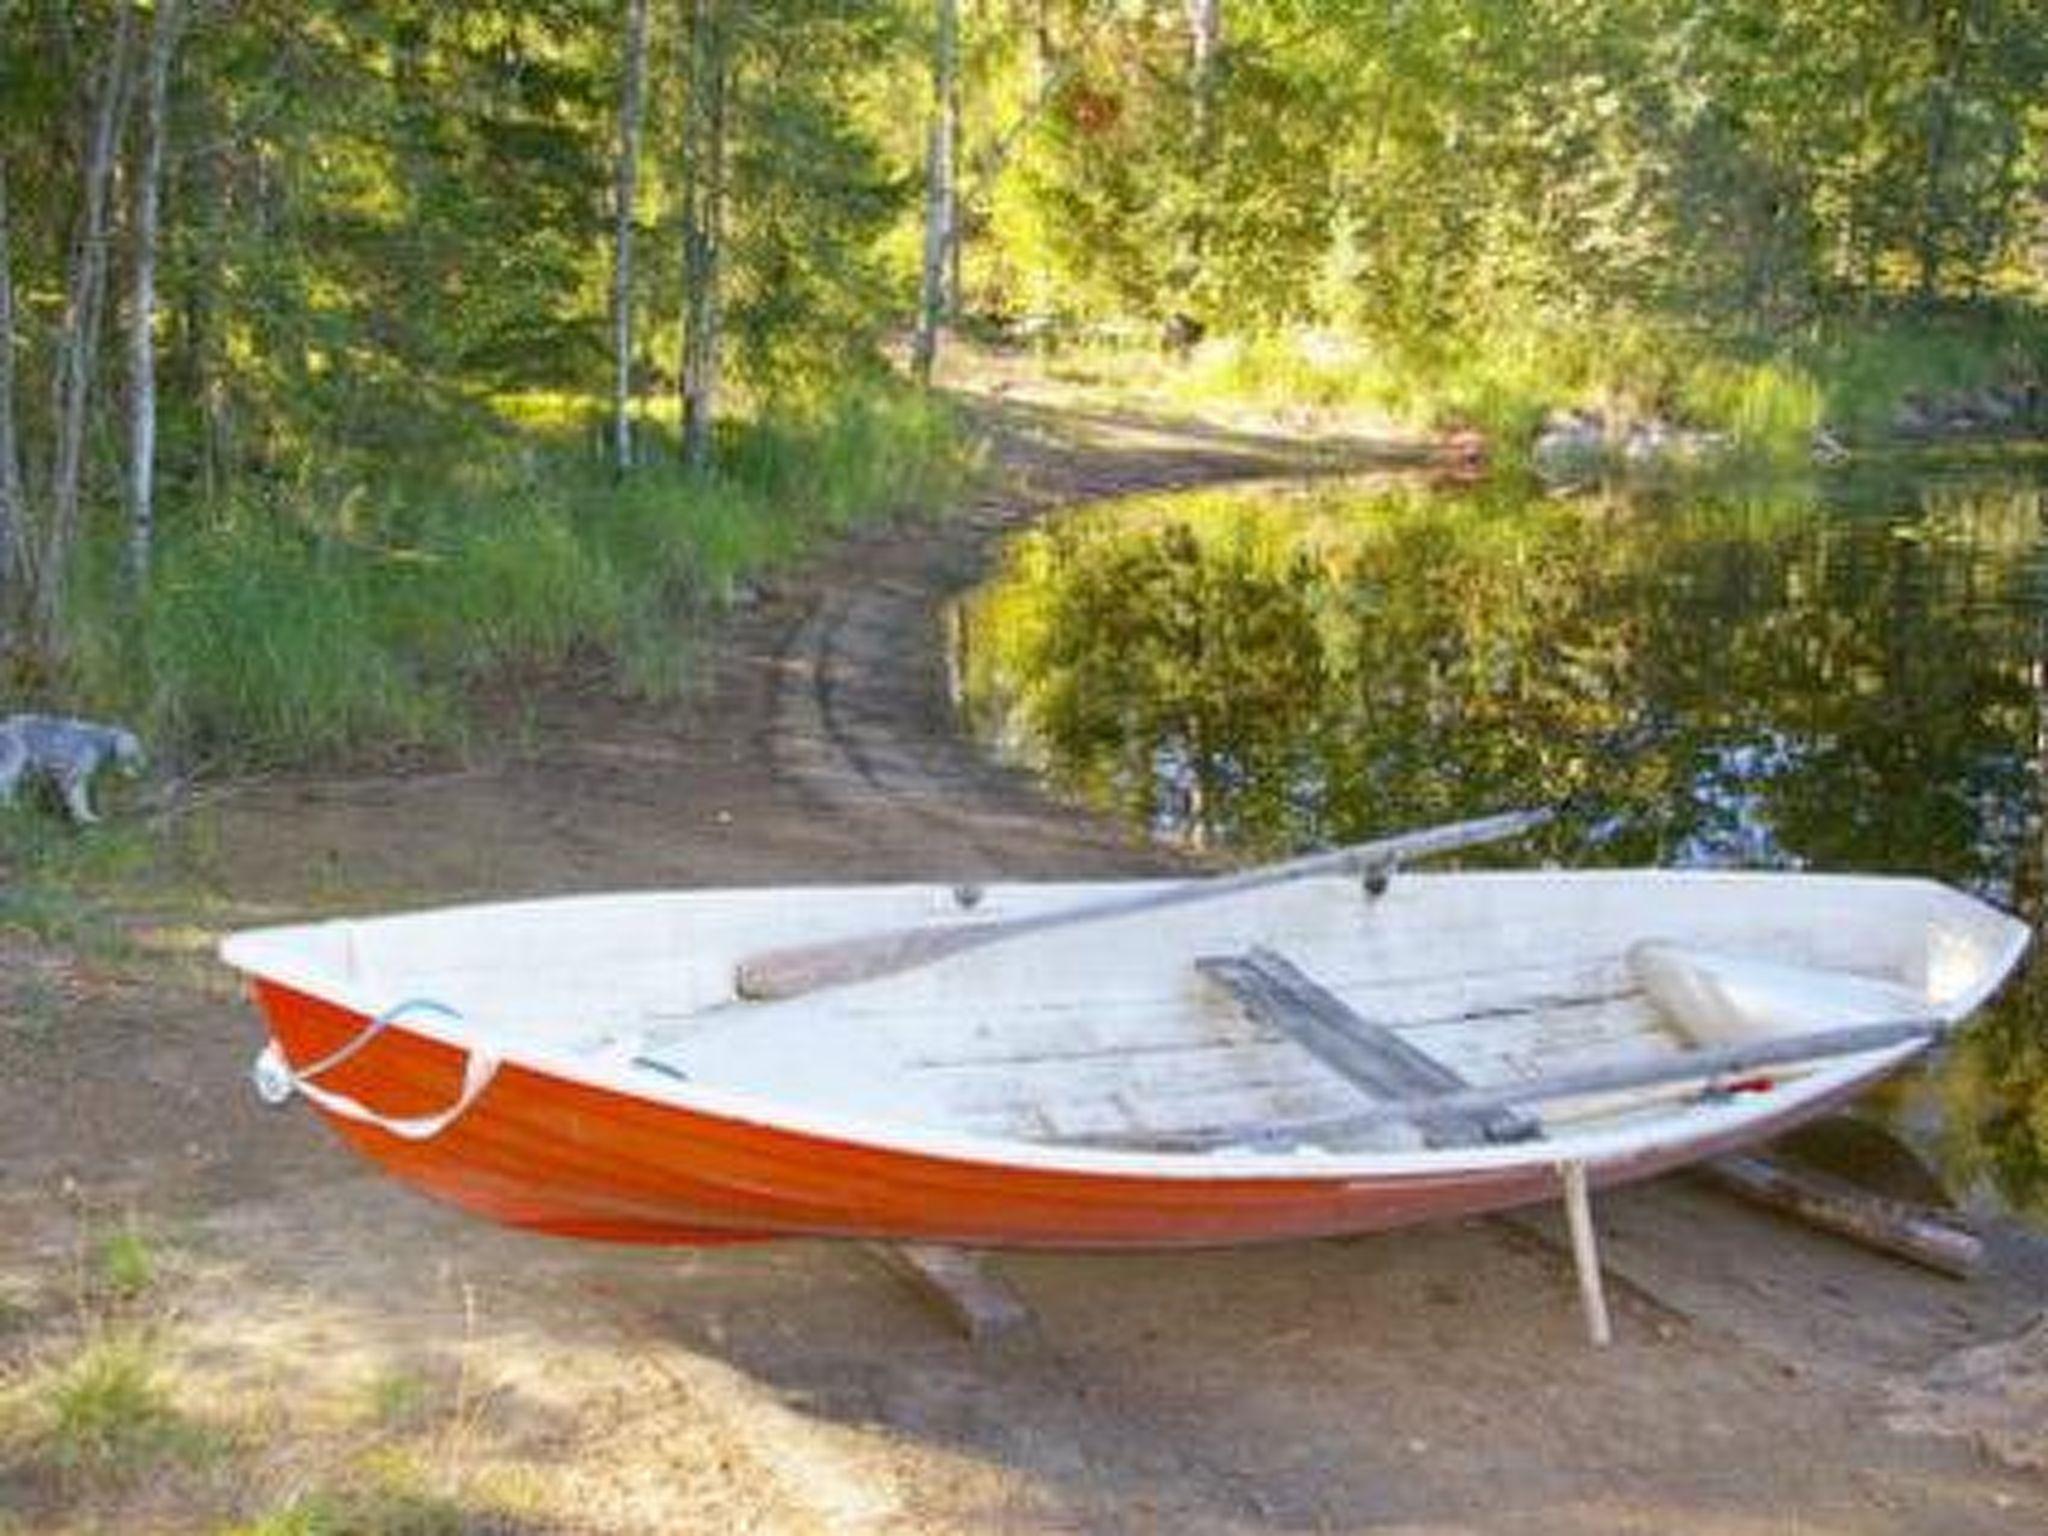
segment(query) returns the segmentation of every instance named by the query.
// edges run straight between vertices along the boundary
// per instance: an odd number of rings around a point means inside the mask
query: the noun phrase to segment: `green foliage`
[[[1306,328],[1206,344],[1169,385],[1184,400],[1242,399],[1278,405],[1368,410],[1420,428],[1485,428],[1500,458],[1511,461],[1525,450],[1545,412],[1561,405],[1596,410],[1621,421],[1659,418],[1728,436],[1738,461],[1792,466],[1809,458],[1816,431],[1824,426],[1856,443],[1880,442],[1893,433],[1903,406],[1968,396],[1993,385],[2018,393],[2048,389],[2048,314],[2007,303],[1940,315],[1912,312],[1844,318],[1779,336],[1725,333],[1653,317],[1613,316],[1598,324],[1561,325],[1503,321],[1480,339],[1457,333],[1429,342],[1405,342]]]
[[[358,548],[265,521],[239,519],[171,541],[165,549],[155,590],[141,621],[138,650],[106,658],[114,674],[93,679],[86,691],[144,705],[151,736],[210,762],[278,763],[341,754],[364,742],[417,743],[431,738],[440,704],[385,643],[379,627],[379,559]],[[134,701],[129,689],[146,678],[151,696]],[[87,611],[80,622],[91,626],[100,616]]]
[[[962,426],[946,402],[896,388],[845,392],[823,410],[767,418],[733,441],[727,469],[733,481],[752,495],[777,506],[796,521],[841,530],[864,516],[938,506],[964,486],[968,470]]]
[[[1796,463],[1809,456],[1816,430],[1824,423],[1824,403],[1821,386],[1799,367],[1778,362],[1747,364],[1714,358],[1694,369],[1683,381],[1678,401],[1686,419],[1708,423],[1726,431],[1752,455]]]
[[[2048,311],[2001,303],[1946,313],[1900,313],[1819,327],[1812,336],[1795,342],[1790,350],[1825,386],[1827,420],[1861,440],[1884,437],[1904,403],[2002,384],[2048,390]]]
[[[1482,343],[1400,344],[1312,331],[1234,341],[1206,348],[1176,386],[1185,399],[1223,397],[1376,412],[1406,424],[1432,429],[1483,428],[1502,460],[1511,462],[1524,450],[1547,411],[1564,405],[1594,410],[1623,421],[1670,417],[1692,428],[1728,434],[1739,454],[1750,459],[1796,459],[1806,454],[1823,405],[1817,386],[1789,359],[1750,364],[1677,326],[1617,319],[1603,329],[1502,325]]]
[[[1989,1016],[1973,1025],[1943,1064],[1940,1085],[1944,1102],[1945,1156],[1965,1185],[1982,1181],[1991,1185],[2005,1202],[2035,1219],[2048,1218],[2048,1027],[2048,1001],[2037,973],[2030,971],[2015,992],[2002,1000]]]
[[[392,625],[429,674],[487,677],[518,668],[546,669],[561,666],[579,647],[602,652],[616,647],[627,597],[623,575],[576,528],[573,508],[556,494],[530,492],[496,515],[458,515],[428,536],[416,557],[399,565]]]
[[[355,1458],[350,1465],[257,1519],[227,1528],[227,1536],[445,1536],[477,1530],[526,1530],[532,1522],[526,1514],[532,1491],[519,1479],[473,1471],[446,1455],[424,1459],[394,1444]],[[386,1430],[400,1427],[387,1421]]]
[[[912,181],[887,160],[875,114],[860,112],[861,96],[875,88],[877,66],[914,57],[901,12],[889,5],[848,6],[829,0],[782,0],[774,6],[732,6],[729,24],[735,31],[731,187],[727,210],[728,312],[738,373],[757,393],[778,401],[817,402],[850,382],[879,372],[875,346],[895,306],[878,245],[892,222],[914,204]]]
[[[165,1462],[192,1462],[206,1456],[211,1444],[204,1431],[178,1410],[162,1383],[160,1366],[149,1340],[135,1333],[106,1333],[91,1339],[72,1361],[41,1388],[36,1446],[42,1459],[61,1469],[120,1479],[134,1478]]]
[[[371,1417],[380,1428],[391,1430],[417,1428],[424,1422],[432,1396],[431,1386],[422,1376],[405,1371],[388,1371],[379,1374],[371,1383],[368,1394]]]
[[[142,1296],[154,1283],[157,1273],[157,1256],[150,1239],[131,1221],[119,1230],[103,1238],[97,1246],[95,1269],[100,1287],[115,1301],[131,1302]]]
[[[963,483],[970,464],[949,409],[895,387],[846,390],[803,411],[731,426],[718,475],[700,478],[660,460],[621,482],[578,442],[581,409],[527,398],[516,412],[556,428],[465,436],[461,462],[394,466],[379,500],[350,484],[328,505],[309,500],[289,522],[253,506],[166,542],[156,584],[137,622],[123,626],[112,617],[129,600],[115,581],[82,590],[75,623],[99,643],[79,646],[82,692],[97,708],[140,722],[162,751],[211,764],[285,765],[454,742],[465,727],[460,698],[477,681],[532,679],[584,661],[608,669],[624,691],[661,697],[683,687],[693,624],[733,600],[745,580],[824,534],[875,516],[936,506]]]
[[[1038,139],[1000,194],[994,222],[1013,247],[989,272],[1007,286],[1021,265],[1069,312],[1193,313],[1219,329],[1318,323],[1405,342],[1486,339],[1501,322],[1596,330],[1620,316],[1684,315],[1724,329],[1774,332],[1877,295],[1969,297],[1996,283],[2041,295],[2044,274],[2027,253],[2026,185],[2043,161],[2045,126],[2035,109],[2048,38],[2017,3],[1950,0],[1905,11],[1885,3],[1651,0],[1597,7],[1557,0],[1505,7],[1482,0],[1427,0],[1395,7],[1355,0],[1233,6],[1225,64],[1204,127],[1181,31],[1135,15],[1121,25],[1075,16],[1064,29],[1065,67]]]
[[[234,1527],[229,1536],[456,1536],[475,1527],[468,1512],[458,1501],[414,1488],[381,1485],[366,1488],[320,1491],[295,1499],[289,1505],[250,1524]]]
[[[19,869],[0,892],[0,929],[16,929],[44,943],[58,945],[74,952],[103,959],[118,958],[126,952],[126,939],[101,905],[75,893],[65,885],[79,867],[90,867],[92,860],[51,839],[48,852],[38,854],[36,864]]]

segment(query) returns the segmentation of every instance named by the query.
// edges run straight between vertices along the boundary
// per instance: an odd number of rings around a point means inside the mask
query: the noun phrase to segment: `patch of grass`
[[[228,1536],[455,1536],[474,1527],[460,1502],[417,1489],[380,1486],[361,1489],[327,1490],[311,1493],[248,1525],[232,1527]]]
[[[0,869],[12,885],[46,876],[105,883],[129,879],[155,856],[157,850],[147,830],[131,822],[111,819],[93,827],[76,827],[55,812],[31,806],[26,795],[12,813],[0,812]]]
[[[387,611],[389,640],[405,644],[428,675],[485,678],[515,669],[546,669],[560,665],[580,648],[615,650],[627,601],[625,577],[593,541],[578,534],[570,507],[542,498],[528,498],[492,517],[452,516],[431,540],[431,563],[412,567]]]
[[[588,427],[588,402],[530,395],[506,402],[496,434],[479,427],[438,459],[394,464],[375,487],[346,476],[170,522],[150,600],[134,620],[114,571],[81,581],[74,622],[76,707],[136,721],[159,754],[210,765],[287,766],[458,744],[465,729],[464,695],[483,682],[543,675],[567,664],[606,664],[622,690],[664,696],[684,687],[691,624],[729,603],[747,580],[837,529],[913,507],[932,508],[956,492],[973,470],[958,423],[946,405],[897,387],[867,386],[803,411],[725,426],[714,473],[685,473],[652,426],[644,436],[645,463],[622,480],[612,473]]]
[[[205,760],[278,764],[343,753],[366,742],[413,745],[432,740],[448,703],[388,642],[379,621],[391,578],[388,564],[354,547],[241,513],[205,530],[167,542],[137,643],[113,661],[120,675],[96,679],[105,691],[129,696],[129,713],[147,719],[149,738]],[[137,682],[148,687],[147,698],[133,699]]]
[[[2048,311],[1989,305],[1943,314],[1897,313],[1850,317],[1771,337],[1713,331],[1652,316],[1611,313],[1576,321],[1523,314],[1433,337],[1395,341],[1314,330],[1211,341],[1164,386],[1184,402],[1235,399],[1263,405],[1369,410],[1420,428],[1481,427],[1509,460],[1526,448],[1546,411],[1564,406],[1599,411],[1612,420],[1668,419],[1681,426],[1727,434],[1740,460],[1773,465],[1805,457],[1821,425],[1865,443],[1885,437],[1902,402],[2002,384],[2048,386]],[[1134,358],[1132,373],[1158,372],[1157,359]]]
[[[131,1220],[119,1230],[104,1237],[96,1246],[93,1269],[98,1286],[108,1297],[121,1302],[132,1302],[140,1298],[154,1283],[158,1273],[158,1258],[149,1237]]]
[[[58,1038],[63,1017],[64,999],[62,991],[50,976],[32,972],[14,979],[0,1012],[0,1038],[10,1038],[33,1045],[40,1046]]]
[[[1810,458],[1814,435],[1826,420],[1824,394],[1818,382],[1800,365],[1783,359],[1748,364],[1720,358],[1707,358],[1691,369],[1679,388],[1680,410],[1686,419],[1707,423],[1728,433],[1753,459],[1790,463]]]
[[[211,1437],[178,1410],[162,1382],[160,1365],[145,1335],[110,1331],[93,1337],[70,1363],[43,1386],[39,1399],[41,1425],[33,1441],[41,1459],[60,1469],[119,1479],[134,1477],[165,1461],[197,1462],[212,1449]]]
[[[13,929],[46,944],[102,959],[114,959],[126,954],[128,945],[119,927],[100,904],[53,883],[27,882],[0,889],[0,929]]]
[[[377,1426],[389,1430],[417,1428],[424,1422],[432,1401],[432,1387],[423,1377],[409,1372],[391,1371],[381,1373],[370,1382],[367,1391],[369,1411]]]
[[[1910,397],[1934,398],[2005,383],[2048,388],[2048,311],[2016,305],[1985,305],[1943,314],[1904,313],[1821,327],[1797,343],[1793,354],[1822,383],[1828,422],[1857,440],[1870,441],[1886,435],[1899,409]]]
[[[246,1524],[229,1528],[228,1536],[434,1536],[480,1529],[510,1531],[527,1528],[522,1512],[532,1501],[504,1477],[460,1474],[448,1468],[436,1473],[402,1450],[387,1449],[370,1454],[351,1468]]]

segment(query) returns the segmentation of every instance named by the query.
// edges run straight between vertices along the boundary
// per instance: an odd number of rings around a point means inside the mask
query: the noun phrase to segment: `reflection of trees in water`
[[[1716,862],[1929,871],[2039,914],[2045,884],[2040,828],[2043,493],[2040,485],[1901,484],[1893,479],[1823,506],[1806,493],[1691,502],[1518,500],[1505,493],[1404,490],[1220,493],[1142,500],[1071,516],[1014,544],[1002,573],[965,605],[962,669],[971,717],[1064,788],[1162,835],[1267,854],[1526,803],[1568,802],[1574,810],[1529,856],[1588,863]],[[2048,998],[2029,994],[1988,1021],[1958,1058],[1948,1087],[1977,1107],[1963,1118],[1991,1132],[1964,1149],[1965,1161],[2024,1192],[2048,1186]]]

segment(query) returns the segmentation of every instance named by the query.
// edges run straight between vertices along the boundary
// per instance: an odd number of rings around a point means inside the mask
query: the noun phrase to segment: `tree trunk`
[[[154,478],[157,428],[155,330],[157,318],[157,255],[170,71],[181,18],[179,0],[156,0],[149,50],[141,166],[137,179],[133,237],[134,265],[129,341],[130,367],[128,496],[130,525],[126,573],[137,592],[146,588],[154,543]]]
[[[109,199],[120,126],[126,102],[133,9],[124,2],[117,9],[103,74],[95,97],[83,175],[83,209],[72,257],[66,307],[56,344],[54,417],[56,438],[50,489],[50,523],[36,571],[35,642],[46,660],[58,654],[69,559],[78,534],[87,420],[106,279]]]
[[[616,170],[612,306],[614,366],[613,389],[613,453],[615,468],[622,474],[632,466],[633,334],[633,266],[639,160],[648,57],[648,0],[627,0],[625,51],[620,102],[618,159]]]
[[[920,302],[912,352],[913,370],[920,384],[929,386],[936,361],[939,330],[944,316],[953,229],[958,0],[935,0],[936,33],[933,60],[932,119],[928,144],[925,225]]]
[[[1217,153],[1216,90],[1217,60],[1222,34],[1222,0],[1185,0],[1190,29],[1190,90],[1192,106],[1191,137],[1200,189],[1190,205],[1185,234],[1184,310],[1198,311],[1210,239],[1211,209],[1215,191]]]
[[[1221,45],[1222,23],[1222,0],[1186,0],[1191,36],[1191,68],[1198,117],[1205,118],[1208,113],[1213,85],[1216,58]]]
[[[1968,19],[1962,6],[1937,8],[1931,17],[1940,72],[1929,87],[1920,226],[1916,243],[1919,299],[1930,304],[1940,296],[1944,248],[1953,216],[1949,193],[1949,159],[1953,129],[1968,54]]]
[[[954,67],[949,72],[945,102],[947,152],[945,229],[946,233],[946,275],[942,306],[943,323],[957,327],[964,303],[963,261],[964,233],[960,168],[962,157],[962,117],[960,71],[957,64],[958,47],[956,34]]]
[[[718,0],[694,0],[690,39],[691,83],[684,174],[684,211],[686,304],[683,331],[681,423],[684,462],[694,471],[704,472],[711,464],[719,372],[721,309],[719,293],[726,145],[727,51]]]
[[[190,212],[185,221],[194,245],[194,255],[183,291],[182,359],[186,373],[184,387],[187,397],[196,403],[201,421],[197,469],[199,492],[206,501],[217,501],[226,491],[235,465],[230,417],[227,348],[223,333],[222,273],[226,263],[226,231],[229,174],[226,166],[228,129],[215,103],[203,93],[194,105],[204,109],[204,119],[195,136],[206,146],[192,166],[185,193]]]
[[[1043,100],[1049,95],[1055,82],[1055,51],[1048,0],[1033,0],[1032,30],[1033,42],[1033,94],[1036,99]]]
[[[17,579],[24,563],[21,557],[26,527],[15,406],[15,310],[12,277],[12,248],[8,221],[6,160],[0,155],[0,665],[11,655]]]

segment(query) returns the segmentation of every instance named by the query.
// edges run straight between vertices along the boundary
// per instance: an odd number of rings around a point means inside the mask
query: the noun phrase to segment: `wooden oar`
[[[969,950],[1036,932],[1132,915],[1328,874],[1354,874],[1375,882],[1401,863],[1520,836],[1550,822],[1556,813],[1548,808],[1505,813],[1384,838],[1224,876],[1199,878],[1138,894],[1001,921],[946,927],[923,927],[861,935],[837,941],[767,950],[743,960],[736,966],[735,989],[742,998],[762,1001],[797,997],[820,989],[892,975]]]

